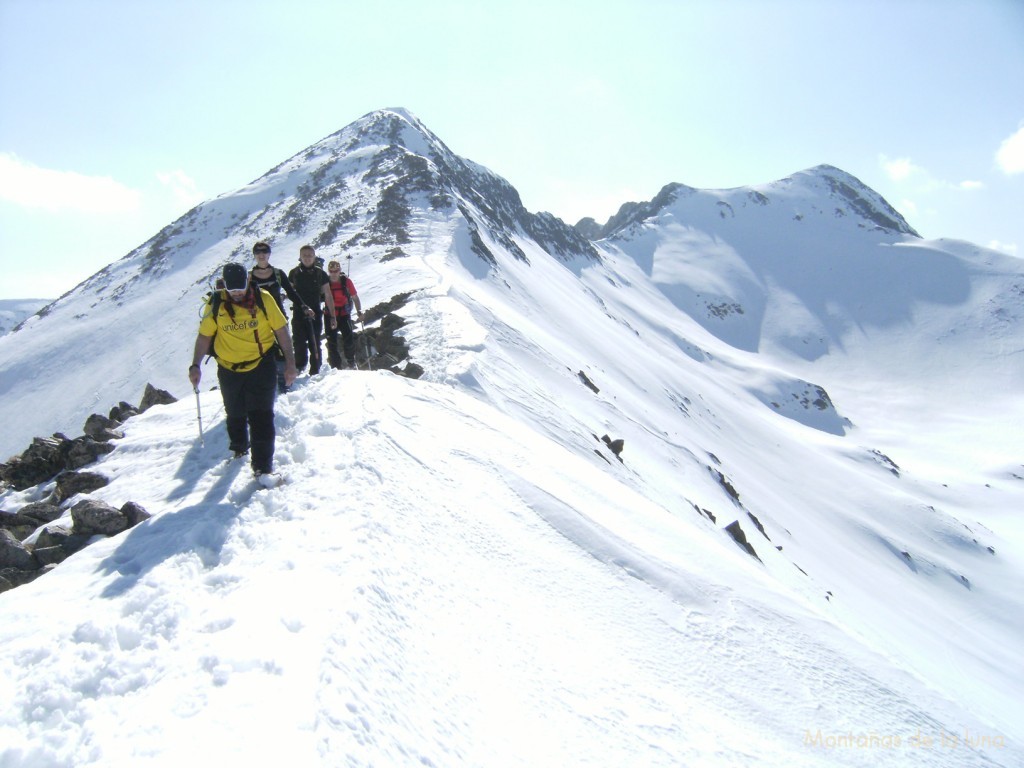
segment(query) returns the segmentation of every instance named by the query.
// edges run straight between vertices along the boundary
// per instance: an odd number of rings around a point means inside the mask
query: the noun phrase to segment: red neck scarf
[[[246,309],[252,312],[255,308],[255,297],[251,286],[250,286],[241,300],[236,301],[231,298],[230,293],[228,295],[228,302],[235,305]]]

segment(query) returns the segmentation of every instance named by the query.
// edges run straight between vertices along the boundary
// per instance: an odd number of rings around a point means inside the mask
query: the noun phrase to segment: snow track
[[[408,382],[384,374],[332,373],[280,401],[278,461],[291,480],[284,488],[252,493],[244,462],[223,462],[216,436],[197,454],[185,454],[187,407],[182,403],[139,418],[123,446],[103,463],[116,480],[99,494],[114,500],[128,492],[157,516],[123,536],[94,545],[51,575],[3,597],[1,766],[213,764],[278,759],[305,765],[766,765],[875,766],[881,756],[909,766],[1012,765],[1011,751],[912,749],[905,742],[914,735],[992,731],[841,631],[835,624],[772,588],[738,553],[706,551],[700,523],[675,520],[568,453],[553,462],[560,449],[464,394],[423,382]],[[54,589],[66,593],[67,607],[46,645],[10,628],[45,621],[36,609]],[[140,486],[131,477],[165,477],[160,448],[185,455],[171,495],[158,481]],[[890,743],[890,747],[836,747],[851,735]]]

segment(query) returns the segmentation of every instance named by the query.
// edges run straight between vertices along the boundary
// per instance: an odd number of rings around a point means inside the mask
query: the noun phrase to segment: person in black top
[[[264,241],[260,241],[253,246],[253,253],[257,265],[250,270],[252,283],[269,292],[274,298],[287,317],[283,303],[282,290],[291,302],[294,310],[301,309],[308,314],[313,313],[303,302],[296,292],[284,270],[273,267],[269,262],[271,251],[270,245]]]
[[[336,329],[335,307],[327,273],[315,263],[316,255],[313,246],[305,245],[300,248],[299,256],[300,264],[291,270],[288,275],[293,287],[304,305],[313,311],[313,315],[300,316],[297,311],[292,319],[292,336],[297,369],[303,371],[308,361],[310,376],[319,373],[322,361],[320,338],[323,328],[323,313],[321,307],[321,299],[327,304],[327,316],[331,329]]]
[[[294,288],[285,272],[269,264],[271,249],[269,243],[260,240],[252,248],[257,265],[250,270],[250,277],[252,285],[267,291],[275,300],[284,315],[288,316],[283,304],[282,289],[291,302],[293,312],[310,317],[315,316],[313,310],[304,303]],[[284,375],[284,358],[279,349],[277,355],[277,391],[282,394],[288,391]]]

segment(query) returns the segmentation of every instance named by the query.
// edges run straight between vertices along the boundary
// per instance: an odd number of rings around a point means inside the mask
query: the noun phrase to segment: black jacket
[[[300,265],[294,268],[289,272],[288,276],[296,292],[304,304],[314,310],[318,315],[322,313],[323,286],[329,282],[328,274],[318,266],[307,267]]]
[[[277,303],[280,309],[284,312],[283,298],[281,294],[282,288],[292,304],[293,311],[300,311],[304,303],[302,299],[296,291],[288,277],[281,268],[271,267],[273,274],[270,278],[258,278],[254,273],[256,268],[250,271],[251,283],[271,294]]]

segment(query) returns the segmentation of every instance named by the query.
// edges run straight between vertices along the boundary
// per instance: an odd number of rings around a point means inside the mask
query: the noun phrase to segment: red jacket
[[[336,316],[341,317],[350,315],[352,307],[351,297],[358,295],[353,283],[346,275],[342,275],[338,282],[329,282],[328,284],[332,293],[336,311]]]

